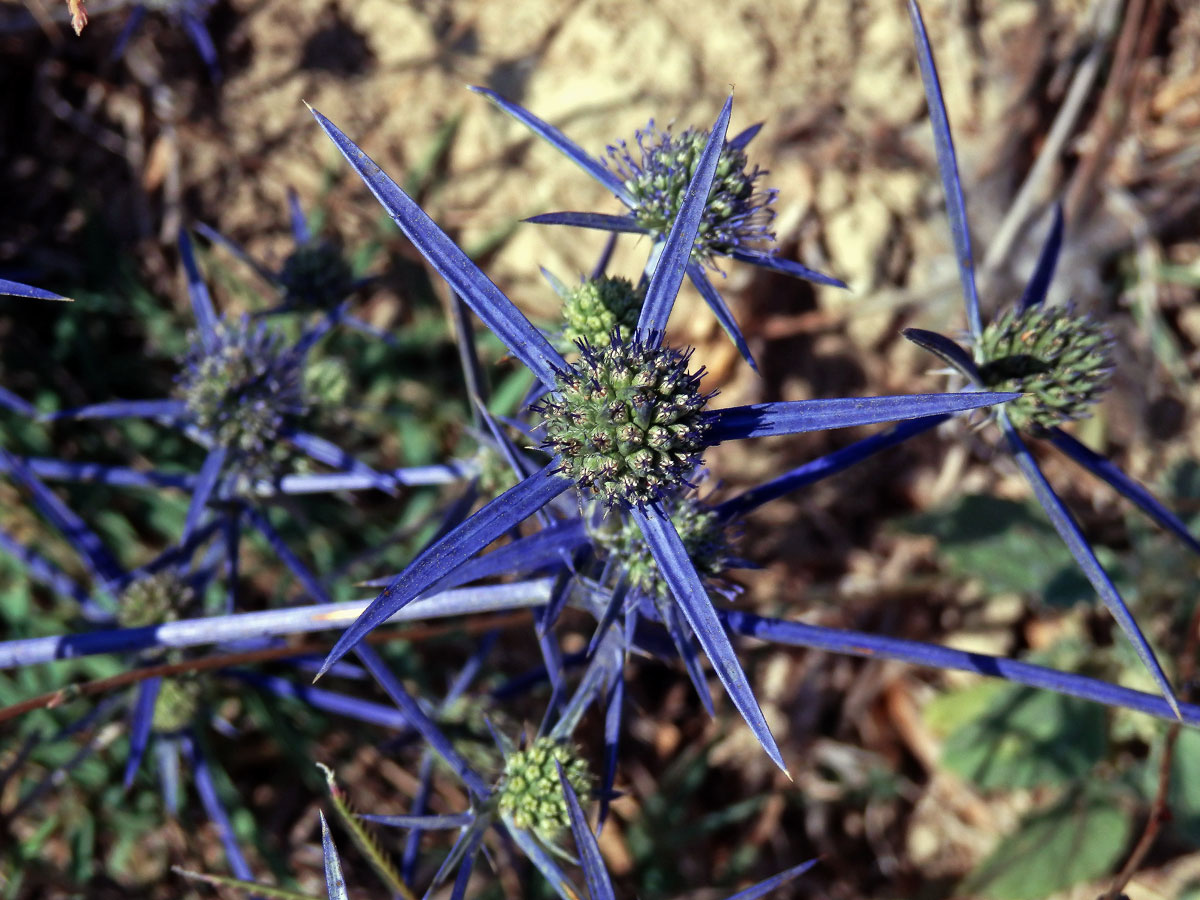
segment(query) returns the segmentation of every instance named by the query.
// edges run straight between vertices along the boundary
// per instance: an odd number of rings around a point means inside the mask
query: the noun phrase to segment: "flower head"
[[[525,749],[512,752],[506,759],[504,771],[496,788],[499,809],[518,828],[533,832],[546,843],[553,843],[570,824],[570,817],[555,763],[561,765],[568,781],[578,795],[587,795],[591,791],[592,777],[586,763],[571,746],[548,737],[540,737]]]
[[[629,338],[635,329],[645,297],[644,287],[638,287],[626,278],[602,276],[584,281],[578,286],[567,290],[563,298],[563,315],[566,323],[565,333],[571,343],[584,342],[596,348],[608,347],[614,330],[623,341]]]
[[[154,574],[134,581],[120,593],[117,604],[117,623],[124,628],[144,627],[177,620],[187,614],[197,598],[195,592],[175,568],[168,568]]]
[[[663,504],[699,576],[707,583],[716,582],[731,566],[733,533],[729,521],[689,491]],[[612,531],[597,530],[593,535],[597,542],[608,550],[610,556],[621,561],[623,570],[632,588],[647,596],[671,599],[671,589],[661,573],[653,554],[637,524],[628,519],[621,519]]]
[[[199,336],[195,337],[184,361],[183,372],[179,378],[179,392],[186,404],[189,417],[197,427],[211,435],[216,444],[236,453],[252,466],[266,460],[286,429],[309,410],[304,385],[304,358],[293,349],[284,345],[281,336],[262,323],[244,318],[219,322],[213,330],[213,340],[207,343]]]
[[[621,179],[631,199],[631,212],[638,224],[656,240],[665,238],[681,206],[685,192],[696,171],[709,134],[706,130],[689,128],[677,135],[656,129],[652,119],[646,129],[636,131],[638,159],[624,141],[608,148],[608,165]],[[750,168],[745,150],[727,142],[721,152],[693,251],[699,259],[709,263],[714,254],[728,255],[736,250],[763,249],[775,240],[770,226],[775,214],[770,207],[778,195],[774,189],[761,190],[756,183],[767,172],[756,166]]]
[[[1007,405],[1006,411],[1014,425],[1021,430],[1051,429],[1068,421],[1089,416],[1092,407],[1108,388],[1112,372],[1113,337],[1102,324],[1068,304],[1057,306],[1038,305],[1023,310],[1010,309],[984,327],[979,349],[983,362],[978,369],[984,382],[990,389],[1023,392],[1023,396]]]
[[[650,234],[657,254],[665,245],[669,233],[679,220],[687,221],[688,238],[680,264],[748,364],[755,366],[750,349],[730,310],[704,269],[718,254],[819,284],[846,288],[844,282],[779,256],[771,227],[775,190],[759,188],[757,181],[766,171],[748,167],[745,149],[762,127],[756,124],[726,140],[728,118],[713,130],[689,129],[678,135],[656,130],[652,121],[646,130],[637,132],[638,151],[631,151],[624,141],[610,148],[607,159],[596,159],[555,127],[487,88],[473,88],[564,154],[615,195],[630,212],[619,216],[587,212],[558,212],[534,216],[526,221],[544,224],[568,225],[612,232]],[[683,214],[689,183],[702,174],[705,189],[695,197],[699,224]]]
[[[598,349],[581,342],[581,359],[559,373],[555,392],[538,406],[546,434],[542,446],[562,459],[559,470],[582,489],[599,497],[607,506],[639,507],[686,486],[704,448],[708,422],[704,409],[710,395],[699,391],[703,370],[690,374],[687,369],[691,354],[663,346],[657,340],[647,341],[637,338],[623,342],[615,333],[608,347]]]
[[[198,678],[178,676],[163,678],[154,705],[152,721],[152,730],[159,734],[174,734],[192,725],[199,711],[202,700],[202,683]]]
[[[356,282],[349,264],[338,247],[328,241],[310,240],[300,244],[287,256],[278,274],[278,281],[283,293],[285,306],[292,308],[323,311],[334,308],[354,290]]]

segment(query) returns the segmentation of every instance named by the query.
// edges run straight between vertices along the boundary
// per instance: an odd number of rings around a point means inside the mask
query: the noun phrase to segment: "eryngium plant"
[[[651,275],[672,228],[677,220],[715,132],[690,128],[677,135],[650,128],[638,132],[638,159],[623,141],[609,148],[606,159],[594,158],[555,127],[488,88],[472,87],[568,157],[612,193],[630,212],[622,216],[584,212],[560,212],[535,216],[527,221],[545,224],[563,224],[608,231],[650,235],[655,243],[645,270]],[[750,366],[756,365],[737,322],[706,271],[720,257],[745,262],[818,284],[845,288],[844,282],[777,255],[771,224],[776,191],[757,184],[767,172],[749,163],[745,150],[762,126],[753,125],[727,141],[723,132],[716,160],[710,161],[713,174],[702,198],[694,238],[686,258],[678,262]]]
[[[1174,710],[1179,706],[1168,679],[1141,630],[1068,509],[1052,489],[1022,435],[1044,438],[1122,493],[1158,523],[1178,536],[1194,551],[1200,553],[1200,544],[1178,518],[1111,462],[1090,450],[1059,427],[1064,423],[1086,416],[1108,386],[1112,368],[1112,338],[1100,323],[1069,306],[1049,307],[1043,303],[1057,263],[1063,235],[1062,211],[1056,208],[1049,233],[1027,286],[1015,307],[985,325],[980,312],[969,228],[948,119],[929,42],[917,4],[910,0],[909,9],[932,123],[937,157],[964,297],[972,351],[967,350],[942,334],[910,328],[905,335],[955,368],[974,386],[1021,391],[1023,396],[1009,408],[997,408],[994,415],[1012,455],[1048,516]]]
[[[782,759],[701,580],[660,501],[689,487],[682,465],[703,448],[728,440],[842,427],[954,412],[1012,399],[1013,394],[987,393],[865,398],[772,403],[702,413],[704,431],[677,420],[676,397],[689,379],[674,372],[685,356],[662,346],[661,337],[683,278],[692,264],[692,249],[714,177],[732,109],[730,97],[713,128],[684,203],[659,253],[633,339],[605,358],[630,368],[607,387],[590,390],[598,381],[591,372],[572,368],[550,342],[438,227],[371,159],[324,117],[314,111],[316,119],[401,228],[462,299],[540,381],[552,410],[561,407],[568,418],[557,435],[584,424],[592,401],[624,379],[669,387],[669,396],[651,398],[645,414],[622,401],[622,408],[648,422],[637,447],[626,456],[616,447],[621,463],[579,442],[582,455],[572,461],[573,439],[546,465],[440,538],[395,579],[342,637],[324,663],[323,673],[389,615],[448,577],[475,554],[572,487],[590,497],[596,484],[618,488],[612,504],[625,508],[640,527],[680,608],[732,699],[774,761],[782,768]],[[664,456],[643,444],[655,439],[670,440]],[[701,395],[682,390],[689,406]],[[650,432],[655,424],[670,426],[661,434]],[[688,434],[680,437],[669,429],[681,425]],[[577,378],[581,392],[570,399]],[[669,360],[660,372],[656,360]]]

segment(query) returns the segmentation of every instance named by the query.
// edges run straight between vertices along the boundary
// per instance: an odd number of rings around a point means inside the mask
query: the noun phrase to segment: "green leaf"
[[[1033,594],[1052,606],[1068,607],[1082,601],[1094,603],[1095,593],[1076,565],[1071,555],[1038,507],[984,495],[968,495],[943,510],[906,517],[898,526],[904,531],[937,537],[940,556],[946,568],[958,577],[981,579],[989,592]],[[1120,577],[1119,571],[1114,571],[1106,554],[1102,560],[1115,579]]]
[[[942,765],[984,789],[1009,789],[1061,784],[1085,776],[1105,754],[1107,742],[1104,710],[1101,706],[1077,699],[1027,688],[1007,685],[992,696],[980,715],[967,721],[948,736],[943,748]]]
[[[987,679],[961,689],[949,691],[930,700],[922,709],[922,717],[927,727],[940,737],[944,737],[986,715],[995,699],[1004,693],[1007,687],[1002,681]]]
[[[1097,878],[1110,872],[1124,851],[1132,829],[1129,815],[1114,801],[1088,789],[1070,793],[1052,806],[1038,810],[1026,817],[960,885],[959,893],[996,900],[1039,900],[1079,882]]]

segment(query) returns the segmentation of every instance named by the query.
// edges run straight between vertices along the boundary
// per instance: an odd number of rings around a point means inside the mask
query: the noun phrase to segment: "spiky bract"
[[[218,446],[224,446],[250,466],[266,460],[279,439],[294,422],[309,410],[304,388],[304,361],[302,356],[285,346],[281,337],[261,322],[253,322],[244,317],[238,320],[220,322],[215,328],[213,346],[208,349],[199,336],[194,337],[179,380],[180,392],[187,405],[192,422],[211,437]]]
[[[196,598],[195,592],[179,575],[175,570],[167,569],[134,581],[125,588],[117,599],[117,622],[123,628],[135,628],[161,624],[187,615]]]
[[[1006,404],[1005,410],[1017,429],[1030,430],[1048,429],[1090,415],[1091,408],[1109,386],[1112,370],[1113,338],[1106,328],[1090,316],[1076,312],[1072,304],[1035,306],[1023,312],[1011,308],[985,327],[980,344],[981,374],[987,387],[993,390],[1020,391],[1025,395]]]
[[[315,240],[300,245],[286,258],[278,277],[286,305],[299,309],[330,310],[345,298],[354,288],[353,274],[340,249],[330,242]]]
[[[615,329],[623,341],[631,336],[636,326],[645,297],[645,289],[636,287],[627,278],[602,276],[595,279],[589,279],[569,291],[563,299],[563,313],[566,324],[564,332],[571,344],[583,341],[597,348],[607,347]]]
[[[514,751],[506,758],[504,771],[496,788],[499,809],[520,829],[531,831],[546,843],[553,843],[570,824],[568,808],[562,789],[555,762],[560,763],[569,783],[582,800],[589,796],[592,786],[592,777],[585,760],[579,757],[571,746],[548,737],[539,737],[526,749]]]
[[[646,129],[635,132],[640,159],[636,159],[625,141],[609,147],[607,165],[621,178],[634,201],[631,211],[638,223],[657,239],[667,234],[682,204],[689,183],[697,168],[709,136],[709,131],[690,128],[677,135],[656,129],[652,119]],[[760,190],[755,182],[767,172],[756,166],[748,170],[747,156],[742,149],[726,145],[722,150],[693,251],[698,258],[707,262],[715,254],[727,254],[734,250],[761,249],[775,239],[771,224],[775,213],[770,207],[776,196],[775,189]]]
[[[645,341],[636,338],[627,342],[614,335],[609,347],[597,348],[580,343],[580,362],[558,373],[555,391],[536,409],[542,414],[545,433],[543,446],[561,459],[560,471],[586,492],[598,496],[607,506],[640,507],[681,490],[698,464],[709,425],[704,406],[710,397],[698,389],[704,371],[686,372],[691,353],[661,346],[657,340]]]
[[[686,493],[667,503],[667,512],[697,572],[706,582],[718,580],[727,569],[732,555],[729,523],[692,493]],[[621,565],[630,587],[646,595],[668,600],[671,596],[671,589],[662,576],[638,524],[627,517],[616,520],[616,529],[606,532],[602,527],[593,535]]]

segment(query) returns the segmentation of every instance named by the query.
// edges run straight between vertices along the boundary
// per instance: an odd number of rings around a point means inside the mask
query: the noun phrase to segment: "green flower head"
[[[987,387],[991,390],[1024,392],[1025,396],[1006,403],[1005,410],[1016,428],[1023,430],[1043,430],[1090,415],[1092,408],[1109,386],[1112,370],[1113,337],[1101,324],[1088,315],[1077,313],[1071,304],[1051,306],[1039,305],[1020,312],[1012,308],[987,325],[980,344],[980,372]]]
[[[603,276],[591,279],[568,291],[563,300],[564,334],[571,344],[583,342],[597,348],[609,347],[614,330],[622,340],[628,340],[636,327],[645,296],[644,291],[625,278]]]
[[[559,373],[556,389],[537,409],[542,415],[545,438],[542,446],[561,459],[560,471],[609,506],[640,507],[684,488],[699,462],[709,424],[705,408],[708,398],[698,387],[704,371],[687,373],[690,354],[638,339],[625,342],[615,335],[613,341],[603,349],[580,343],[581,361]]]
[[[698,574],[707,582],[717,582],[728,568],[733,557],[731,543],[733,536],[729,524],[690,491],[664,503],[672,522]],[[608,517],[605,523],[611,530],[602,527],[593,535],[597,542],[606,548],[612,558],[620,561],[631,588],[651,597],[670,600],[671,592],[637,523],[626,517]]]
[[[518,828],[531,831],[547,844],[553,843],[570,824],[568,808],[555,763],[561,765],[568,781],[582,801],[592,790],[592,778],[586,762],[568,745],[547,737],[540,737],[525,749],[513,752],[506,758],[504,771],[496,788],[499,810]]]

